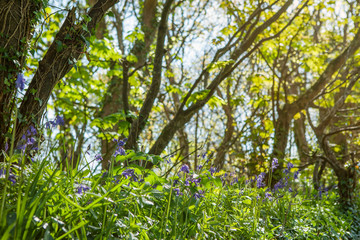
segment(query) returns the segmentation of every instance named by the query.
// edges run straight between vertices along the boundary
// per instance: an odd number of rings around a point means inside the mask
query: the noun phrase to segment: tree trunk
[[[27,0],[18,0],[14,1],[2,0],[0,2],[0,44],[1,48],[0,63],[0,146],[0,150],[5,148],[6,141],[9,145],[11,140],[5,140],[11,138],[11,134],[9,132],[11,125],[11,119],[15,105],[14,98],[16,94],[16,86],[15,81],[18,74],[21,73],[24,66],[28,48],[28,43],[32,36],[34,25],[31,23],[35,21],[36,13],[41,9],[41,4],[35,1]]]
[[[340,204],[341,208],[345,209],[345,210],[351,207],[353,203],[355,190],[356,186],[356,181],[357,183],[355,169],[352,167],[353,168],[343,169],[340,171],[336,172],[336,173],[338,180],[338,190],[340,198],[339,199]]]
[[[87,24],[87,32],[83,27],[84,22],[80,22],[79,24],[75,24],[76,17],[74,8],[70,11],[51,45],[47,51],[43,59],[39,62],[39,66],[32,80],[21,104],[19,111],[19,116],[22,116],[18,120],[15,136],[15,145],[31,124],[39,124],[51,93],[56,84],[71,70],[76,62],[84,51],[85,43],[83,39],[90,36],[91,32],[95,30],[96,25],[100,22],[107,10],[117,2],[117,0],[100,0],[89,10],[88,15],[91,20]],[[59,42],[61,43],[62,49],[58,50]],[[34,88],[36,92],[33,91]]]

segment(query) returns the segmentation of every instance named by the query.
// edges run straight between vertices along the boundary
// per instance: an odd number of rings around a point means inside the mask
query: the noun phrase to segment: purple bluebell
[[[58,115],[57,115],[55,119],[55,124],[61,126],[65,125],[65,123],[63,117],[62,117]]]
[[[33,136],[37,134],[37,132],[36,128],[32,125],[30,127],[30,131]]]
[[[260,173],[257,177],[257,187],[260,188],[265,186],[265,183],[263,182],[265,178],[266,174],[262,172],[263,173]]]
[[[26,146],[27,145],[31,145],[35,144],[36,141],[35,140],[33,137],[29,137],[27,140]]]
[[[5,145],[5,152],[7,152],[9,148],[8,142],[6,142]]]
[[[201,178],[194,178],[190,181],[194,183],[195,183],[196,187],[197,186],[200,184],[201,180]]]
[[[272,200],[272,194],[268,192],[265,193],[265,198],[270,199],[268,200]]]
[[[79,194],[83,194],[87,191],[90,190],[90,187],[84,184],[80,184],[77,188],[77,193]]]
[[[134,169],[127,169],[122,172],[122,177],[123,175],[126,179],[130,177],[131,177],[131,180],[135,182],[139,181],[138,180],[138,177],[136,175],[134,171]]]
[[[190,186],[190,184],[188,180],[185,180],[184,185],[186,186]]]
[[[112,155],[115,157],[119,155],[126,155],[126,153],[123,147],[119,146],[116,150],[114,154]]]
[[[123,171],[122,174],[125,178],[131,177],[134,176],[134,169],[127,169]]]
[[[287,162],[287,167],[289,171],[295,166],[290,162],[288,164]]]
[[[278,191],[286,186],[284,185],[283,180],[284,179],[281,179],[274,185],[274,189],[272,190],[277,191]]]
[[[199,191],[194,194],[194,198],[197,199],[203,198],[205,196],[203,194],[205,193],[201,190]]]
[[[96,154],[95,156],[95,160],[98,161],[102,161],[103,159],[101,154]]]
[[[238,183],[238,177],[236,177],[231,181],[230,185],[233,185]]]
[[[12,185],[16,183],[16,175],[11,172],[11,170],[9,171],[8,180],[12,182]],[[0,168],[0,178],[5,178],[6,176],[6,169],[4,168]]]
[[[16,88],[20,89],[21,91],[24,90],[25,86],[25,81],[24,77],[22,73],[19,73],[17,76],[16,83],[15,81],[16,85]]]
[[[176,196],[179,196],[184,194],[180,191],[180,189],[179,188],[175,188],[174,190],[176,194]]]
[[[295,180],[298,179],[299,171],[299,170],[294,173],[294,178]]]
[[[217,172],[217,171],[216,167],[211,167],[210,170],[211,175],[213,176],[214,173]]]
[[[117,143],[118,147],[123,147],[125,144],[127,140],[127,138],[123,139],[124,140],[116,139],[114,137],[113,141]]]
[[[279,165],[277,157],[276,159],[275,157],[272,161],[272,165],[271,168],[273,172]]]
[[[24,154],[27,146],[28,145],[25,144],[17,146],[17,149],[22,150],[22,151]]]
[[[180,168],[180,172],[181,171],[185,173],[189,173],[190,171],[189,166],[186,164],[182,165],[182,167]]]
[[[45,127],[46,129],[50,129],[53,125],[53,121],[49,121],[45,123]]]

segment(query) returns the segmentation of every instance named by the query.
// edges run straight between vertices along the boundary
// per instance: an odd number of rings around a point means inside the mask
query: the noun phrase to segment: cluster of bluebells
[[[179,176],[180,179],[180,174],[181,172],[185,174],[184,176],[183,183],[184,186],[188,187],[192,186],[197,188],[198,186],[199,188],[202,179],[199,176],[190,174],[190,169],[188,165],[187,164],[183,164],[180,168],[178,176]],[[204,197],[204,193],[202,190],[198,190],[200,191],[195,192],[193,196],[195,199],[199,199],[203,197]],[[180,188],[176,187],[178,188],[174,188],[174,190],[176,194],[176,196],[180,196],[183,195],[183,194],[180,189]],[[173,185],[174,187],[180,183],[181,182],[177,179],[175,179]]]
[[[46,129],[50,129],[54,128],[58,126],[62,126],[65,125],[65,121],[64,121],[63,117],[62,117],[58,115],[59,116],[56,116],[54,120],[51,120],[45,123],[45,127]]]
[[[119,155],[126,155],[125,150],[123,147],[125,144],[127,140],[127,138],[126,138],[122,140],[118,139],[113,139],[113,141],[117,143],[117,148],[114,154],[112,155],[115,157]]]
[[[213,174],[215,173],[219,172],[218,171],[216,167],[211,167],[210,170],[211,176],[215,175]]]
[[[134,169],[129,169],[131,168],[124,170],[121,174],[122,176],[126,178],[126,179],[131,178],[132,181],[137,182],[138,180],[138,178],[135,173]]]
[[[15,184],[16,182],[16,175],[11,172],[11,170],[9,171],[8,180],[11,181],[12,184]],[[2,178],[6,178],[6,169],[4,168],[0,168],[0,179]]]
[[[26,132],[26,134],[23,134],[21,138],[21,142],[18,146],[17,149],[23,150],[22,151],[24,154],[27,147],[31,147],[30,151],[31,150],[38,150],[36,144],[35,135],[36,137],[37,132],[34,126],[32,125],[31,124],[29,128]]]
[[[256,184],[258,188],[261,188],[265,186],[265,180],[264,182],[266,174],[262,172],[262,173],[259,174],[256,178]]]
[[[235,172],[231,172],[233,173],[225,173],[224,175],[220,176],[221,181],[222,181],[224,187],[226,184],[227,183],[231,184],[229,185],[231,186],[238,183],[238,181],[239,181],[237,176]]]
[[[289,182],[290,178],[291,170],[294,166],[290,161],[288,164],[287,162],[287,166],[283,171],[284,174],[285,172],[285,177],[279,180],[274,186],[273,192],[281,190],[279,189],[285,189],[286,187],[289,192],[293,192],[293,190],[290,185]],[[299,174],[299,170],[293,174],[293,179],[295,180],[297,179]],[[295,195],[297,194],[296,192]]]
[[[318,191],[318,193],[314,195],[315,199],[317,197],[320,199],[322,199],[323,194],[325,193],[326,196],[328,196],[328,193],[331,188],[332,187],[319,186]]]

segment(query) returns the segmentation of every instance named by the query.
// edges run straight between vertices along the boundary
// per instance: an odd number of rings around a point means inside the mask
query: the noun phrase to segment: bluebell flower
[[[87,191],[90,190],[90,187],[84,184],[80,184],[77,188],[77,193],[79,194],[83,194]]]
[[[7,152],[9,147],[8,142],[6,142],[5,145],[5,152]]]
[[[289,171],[295,166],[290,162],[288,164],[287,162],[287,167]]]
[[[114,137],[113,141],[117,143],[118,147],[123,147],[125,144],[127,140],[127,138],[123,139],[124,140],[116,139]]]
[[[4,178],[6,174],[6,169],[2,168],[0,168],[0,178]]]
[[[203,166],[201,165],[200,165],[196,168],[200,171],[201,170]]]
[[[268,192],[265,193],[265,198],[270,199],[268,200],[272,200],[272,194]]]
[[[294,173],[294,178],[295,180],[298,179],[299,171],[299,170]]]
[[[188,180],[185,180],[184,186],[185,185],[186,186],[190,186],[190,184]]]
[[[189,173],[190,171],[189,166],[185,164],[181,166],[183,167],[180,168],[180,172],[181,171],[185,173]]]
[[[197,186],[200,184],[201,180],[201,178],[194,178],[190,181],[193,183]]]
[[[272,161],[272,165],[271,168],[273,172],[278,166],[279,166],[278,161],[277,157],[276,159],[275,157]]]
[[[115,157],[119,155],[126,155],[126,153],[123,147],[119,146],[116,150],[114,154],[112,155]]]
[[[134,169],[127,169],[123,171],[122,174],[125,178],[131,177],[134,176]]]
[[[180,189],[179,188],[175,188],[174,191],[176,192],[176,196],[179,196],[184,194],[180,191]]]
[[[194,198],[197,199],[203,198],[204,197],[203,193],[205,193],[201,190],[199,191],[194,194]]]
[[[16,85],[16,88],[20,89],[21,91],[24,90],[25,86],[25,81],[24,77],[22,73],[19,73],[17,76],[16,83],[15,81]]]
[[[131,177],[131,180],[136,182],[138,181],[138,177],[135,174],[134,169],[127,169],[122,172],[122,177],[123,175],[126,179],[130,177]]]
[[[266,174],[262,172],[263,173],[260,173],[257,177],[257,187],[260,188],[265,186],[265,183],[263,181],[265,178]]]
[[[173,186],[174,186],[178,184],[179,182],[179,180],[177,178],[175,181],[174,179]]]
[[[37,133],[37,131],[33,125],[30,126],[30,131],[32,135],[36,135]]]
[[[35,144],[36,141],[35,140],[33,137],[29,137],[27,140],[27,144],[26,142],[27,145],[31,145]]]
[[[50,129],[53,125],[54,124],[53,121],[49,121],[45,123],[45,127],[46,129]]]
[[[11,172],[11,169],[8,176],[8,180],[12,182],[12,185],[16,183],[16,175]],[[6,176],[6,169],[4,168],[0,168],[0,178],[5,178]]]
[[[23,153],[25,153],[26,147],[28,145],[24,144],[23,145],[19,145],[17,148],[17,149],[22,150]]]
[[[217,171],[216,167],[211,167],[210,170],[211,175],[213,176],[214,173],[217,172]]]
[[[57,115],[55,120],[55,124],[61,126],[65,125],[65,123],[63,117],[62,117],[58,115]]]
[[[272,190],[277,191],[280,189],[284,188],[285,186],[284,181],[285,180],[281,179],[274,185],[274,189]]]
[[[233,185],[238,183],[238,177],[236,177],[231,181],[230,185]]]
[[[102,161],[103,159],[101,154],[96,154],[95,156],[95,160],[98,161]]]

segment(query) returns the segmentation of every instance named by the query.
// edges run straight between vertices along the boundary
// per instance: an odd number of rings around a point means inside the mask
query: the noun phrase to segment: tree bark
[[[128,140],[124,148],[137,150],[137,140],[140,134],[145,126],[153,106],[155,99],[156,99],[160,89],[162,74],[162,62],[165,51],[164,50],[165,39],[167,30],[167,21],[170,9],[172,4],[174,0],[167,0],[164,6],[162,13],[158,31],[156,48],[154,62],[154,66],[152,82],[138,116],[137,119],[132,122],[131,126]]]
[[[15,105],[14,100],[16,93],[16,86],[15,82],[17,74],[21,73],[24,66],[26,57],[28,50],[28,43],[32,36],[34,28],[33,22],[36,21],[36,13],[40,11],[41,5],[35,1],[27,0],[16,1],[0,0],[0,44],[1,48],[0,59],[0,139],[0,150],[5,148],[6,141],[10,145],[10,141],[5,140],[11,138],[11,134],[9,133],[11,125],[11,119]]]
[[[47,51],[43,59],[39,62],[39,66],[32,80],[21,104],[19,111],[21,117],[18,120],[17,128],[15,134],[15,142],[16,144],[31,124],[39,124],[51,93],[56,84],[71,70],[84,51],[85,43],[84,39],[90,36],[91,32],[95,30],[96,25],[100,22],[107,10],[117,2],[117,0],[99,0],[89,11],[87,15],[92,19],[87,24],[83,22],[75,25],[75,9],[72,9],[67,16],[62,26],[56,36],[53,42]],[[85,24],[89,32],[83,29],[83,24]],[[58,49],[59,43],[61,43],[62,49]],[[33,89],[37,90],[34,93]]]

